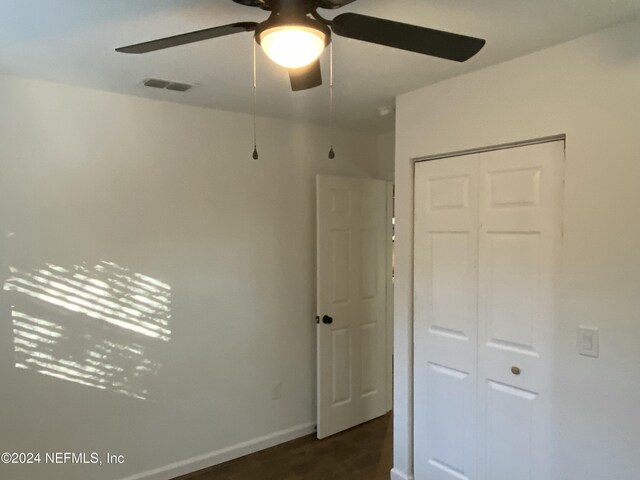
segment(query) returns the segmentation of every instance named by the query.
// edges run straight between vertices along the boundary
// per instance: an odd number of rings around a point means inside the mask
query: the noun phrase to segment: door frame
[[[554,135],[481,147],[410,158],[409,162],[411,166],[410,202],[410,214],[412,221],[411,228],[409,268],[408,274],[410,291],[411,295],[408,304],[408,313],[410,321],[409,342],[409,385],[410,391],[409,395],[407,416],[408,424],[409,447],[406,453],[410,471],[405,472],[409,480],[413,480],[415,451],[415,422],[414,418],[415,402],[415,394],[414,387],[416,371],[414,360],[415,346],[414,340],[415,322],[415,316],[413,300],[415,289],[414,281],[415,239],[415,192],[416,164],[429,161],[515,148],[559,141],[564,141],[566,151],[566,133]],[[400,473],[394,468],[392,472],[392,478],[399,478]]]
[[[394,343],[393,339],[394,325],[394,284],[393,280],[394,266],[393,258],[394,246],[393,238],[394,234],[394,182],[386,181],[386,218],[388,231],[386,237],[386,344],[387,348],[386,355],[386,375],[387,383],[386,387],[387,405],[387,413],[393,409],[393,355]]]

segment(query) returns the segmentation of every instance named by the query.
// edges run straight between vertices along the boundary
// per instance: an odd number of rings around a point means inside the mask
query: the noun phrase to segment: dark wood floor
[[[173,480],[388,480],[392,464],[392,415],[385,416],[324,440],[317,440],[314,435],[308,436],[198,472],[187,475]]]

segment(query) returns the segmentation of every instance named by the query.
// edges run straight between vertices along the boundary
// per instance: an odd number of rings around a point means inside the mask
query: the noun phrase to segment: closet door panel
[[[564,155],[564,142],[555,142],[479,154],[480,185],[479,220],[479,345],[478,349],[479,393],[479,457],[480,477],[484,480],[549,480],[550,436],[551,351],[553,339],[555,313],[554,296],[557,261],[561,244],[562,170]]]
[[[458,158],[425,162],[416,165],[414,252],[415,404],[415,478],[429,480],[475,479],[476,457],[477,319],[478,165],[476,155]]]

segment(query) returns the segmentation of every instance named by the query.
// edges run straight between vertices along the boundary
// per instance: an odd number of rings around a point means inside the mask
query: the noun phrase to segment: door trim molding
[[[462,156],[500,150],[515,148],[526,146],[559,141],[566,141],[566,134],[559,134],[556,135],[521,141],[511,142],[503,144],[482,147],[445,153],[431,155],[412,159],[414,163],[433,160]]]
[[[393,468],[390,473],[390,479],[393,480],[414,480],[414,478],[412,474],[408,474],[403,472],[396,468]]]
[[[393,223],[394,211],[394,183],[390,181],[386,181],[386,220],[387,224],[386,239],[386,306],[386,344],[387,348],[386,357],[386,369],[387,383],[386,387],[387,401],[387,413],[393,409],[393,352],[394,348],[393,341],[394,310],[393,303],[394,294],[393,273],[393,251],[394,247],[393,243],[394,227]]]

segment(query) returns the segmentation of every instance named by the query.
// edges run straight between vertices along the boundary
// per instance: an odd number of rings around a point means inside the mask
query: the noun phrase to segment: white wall
[[[412,158],[561,134],[567,134],[563,261],[554,354],[553,399],[555,411],[554,480],[586,478],[596,480],[635,480],[640,470],[638,451],[640,432],[640,377],[636,371],[640,361],[640,180],[640,88],[640,22],[637,21],[404,95],[398,98],[396,165],[396,211],[395,370],[395,468],[399,478],[412,473],[412,325],[411,321],[412,217],[413,185]],[[580,324],[600,327],[601,355],[597,360],[578,356],[576,348],[576,328]]]
[[[378,149],[378,155],[377,176],[383,179],[393,181],[395,173],[395,130],[378,135],[377,139]]]
[[[83,264],[90,269],[101,261],[111,261],[171,286],[168,341],[157,340],[51,304],[50,299],[13,291],[0,292],[0,451],[121,453],[126,456],[124,466],[0,466],[0,477],[14,479],[120,479],[176,463],[176,468],[147,478],[169,478],[266,445],[310,432],[315,421],[315,173],[377,176],[377,136],[343,131],[335,133],[336,160],[326,159],[331,140],[327,129],[262,118],[258,123],[260,160],[252,161],[251,117],[28,80],[0,76],[0,269],[4,285],[12,265],[25,275],[52,264],[68,268]],[[158,371],[136,379],[129,364],[119,375],[148,389],[147,400],[136,400],[112,391],[99,389],[15,368],[12,305],[40,319],[68,327],[55,349],[55,357],[87,367],[80,344],[110,339],[123,345],[140,344]],[[281,381],[282,398],[272,401],[273,387]],[[127,363],[110,353],[100,362]]]

